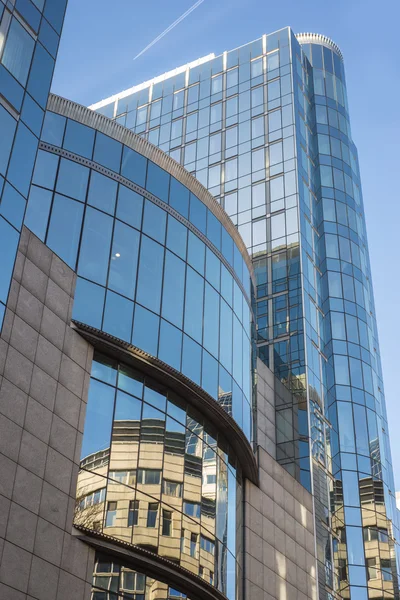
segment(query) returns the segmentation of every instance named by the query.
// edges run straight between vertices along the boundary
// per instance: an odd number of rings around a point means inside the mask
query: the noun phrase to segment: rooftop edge
[[[319,34],[307,32],[308,33],[300,33],[295,35],[296,39],[300,44],[304,44],[311,43],[320,44],[332,50],[339,56],[342,61],[344,61],[343,55],[338,45],[332,40],[326,36]]]

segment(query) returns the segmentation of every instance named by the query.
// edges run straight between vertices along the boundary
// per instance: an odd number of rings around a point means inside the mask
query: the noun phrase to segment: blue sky
[[[400,438],[396,423],[400,415],[397,385],[397,349],[400,336],[400,322],[394,318],[399,305],[400,287],[400,263],[397,253],[397,241],[400,219],[400,195],[397,177],[400,171],[400,56],[398,40],[398,23],[400,19],[400,3],[396,0],[302,0],[218,0],[206,0],[184,21],[137,60],[132,60],[139,52],[192,5],[195,0],[149,0],[143,3],[132,0],[118,0],[112,3],[107,0],[69,0],[63,35],[53,85],[53,91],[86,106],[185,63],[213,52],[219,54],[288,25],[296,32],[308,31],[325,34],[337,43],[344,54],[353,137],[359,151],[376,305],[395,478],[400,491]]]

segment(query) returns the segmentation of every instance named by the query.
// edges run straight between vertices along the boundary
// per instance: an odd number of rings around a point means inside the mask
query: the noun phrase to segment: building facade
[[[276,404],[276,434],[277,460],[314,495],[319,589],[321,596],[328,589],[339,592],[345,597],[379,597],[398,588],[396,558],[397,519],[376,323],[357,152],[351,136],[343,58],[336,44],[324,36],[313,34],[295,34],[287,28],[219,56],[211,55],[99,102],[90,108],[105,114],[159,146],[187,168],[209,190],[235,223],[252,257],[256,278],[258,356],[292,394],[287,400]],[[371,550],[371,529],[384,531],[385,542]]]
[[[2,511],[0,584],[3,595],[60,600],[73,592],[77,598],[108,599],[235,598],[292,595],[300,591],[306,599],[315,597],[316,577],[311,495],[266,452],[275,453],[274,375],[260,362],[257,370],[260,419],[255,429],[254,274],[251,259],[233,223],[202,185],[165,153],[111,120],[70,101],[50,95],[41,135],[17,257],[14,267],[1,336],[1,427]],[[259,434],[264,440],[257,457],[255,439]]]
[[[0,140],[2,247],[0,363],[0,597],[35,600],[225,600],[348,598],[397,598],[396,526],[391,504],[392,478],[384,413],[356,153],[349,130],[341,51],[328,39],[308,34],[295,38],[289,28],[219,57],[210,56],[102,103],[97,112],[48,93],[65,7],[63,0],[16,0],[2,10],[0,101],[5,134]]]

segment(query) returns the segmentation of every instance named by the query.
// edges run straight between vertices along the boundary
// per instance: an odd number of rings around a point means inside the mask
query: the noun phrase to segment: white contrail
[[[174,28],[199,6],[205,1],[203,0],[199,0],[184,13],[174,22],[158,36],[148,45],[139,53],[137,54],[133,60],[135,60],[142,55],[155,44]]]

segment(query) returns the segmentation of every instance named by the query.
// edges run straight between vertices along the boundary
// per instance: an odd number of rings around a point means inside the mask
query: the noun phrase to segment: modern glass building
[[[28,0],[8,1],[0,0],[0,128],[1,134],[0,157],[0,252],[2,259],[0,282],[0,324],[3,320],[6,302],[21,229],[23,221],[37,149],[56,58],[66,5],[66,0]]]
[[[233,600],[398,599],[397,527],[392,476],[356,149],[351,140],[342,55],[332,40],[312,34],[294,35],[288,28],[218,57],[209,56],[88,108],[48,93],[65,9],[65,0],[0,1],[0,432],[0,598],[47,600]]]
[[[151,141],[188,169],[206,187],[235,223],[252,257],[256,276],[257,347],[259,357],[292,393],[290,402],[276,403],[276,436],[277,460],[314,495],[319,592],[321,597],[329,593],[354,598],[379,598],[398,593],[396,558],[397,520],[389,443],[357,151],[351,136],[343,57],[337,45],[323,35],[294,33],[287,28],[219,56],[211,55],[99,102],[91,107]]]

